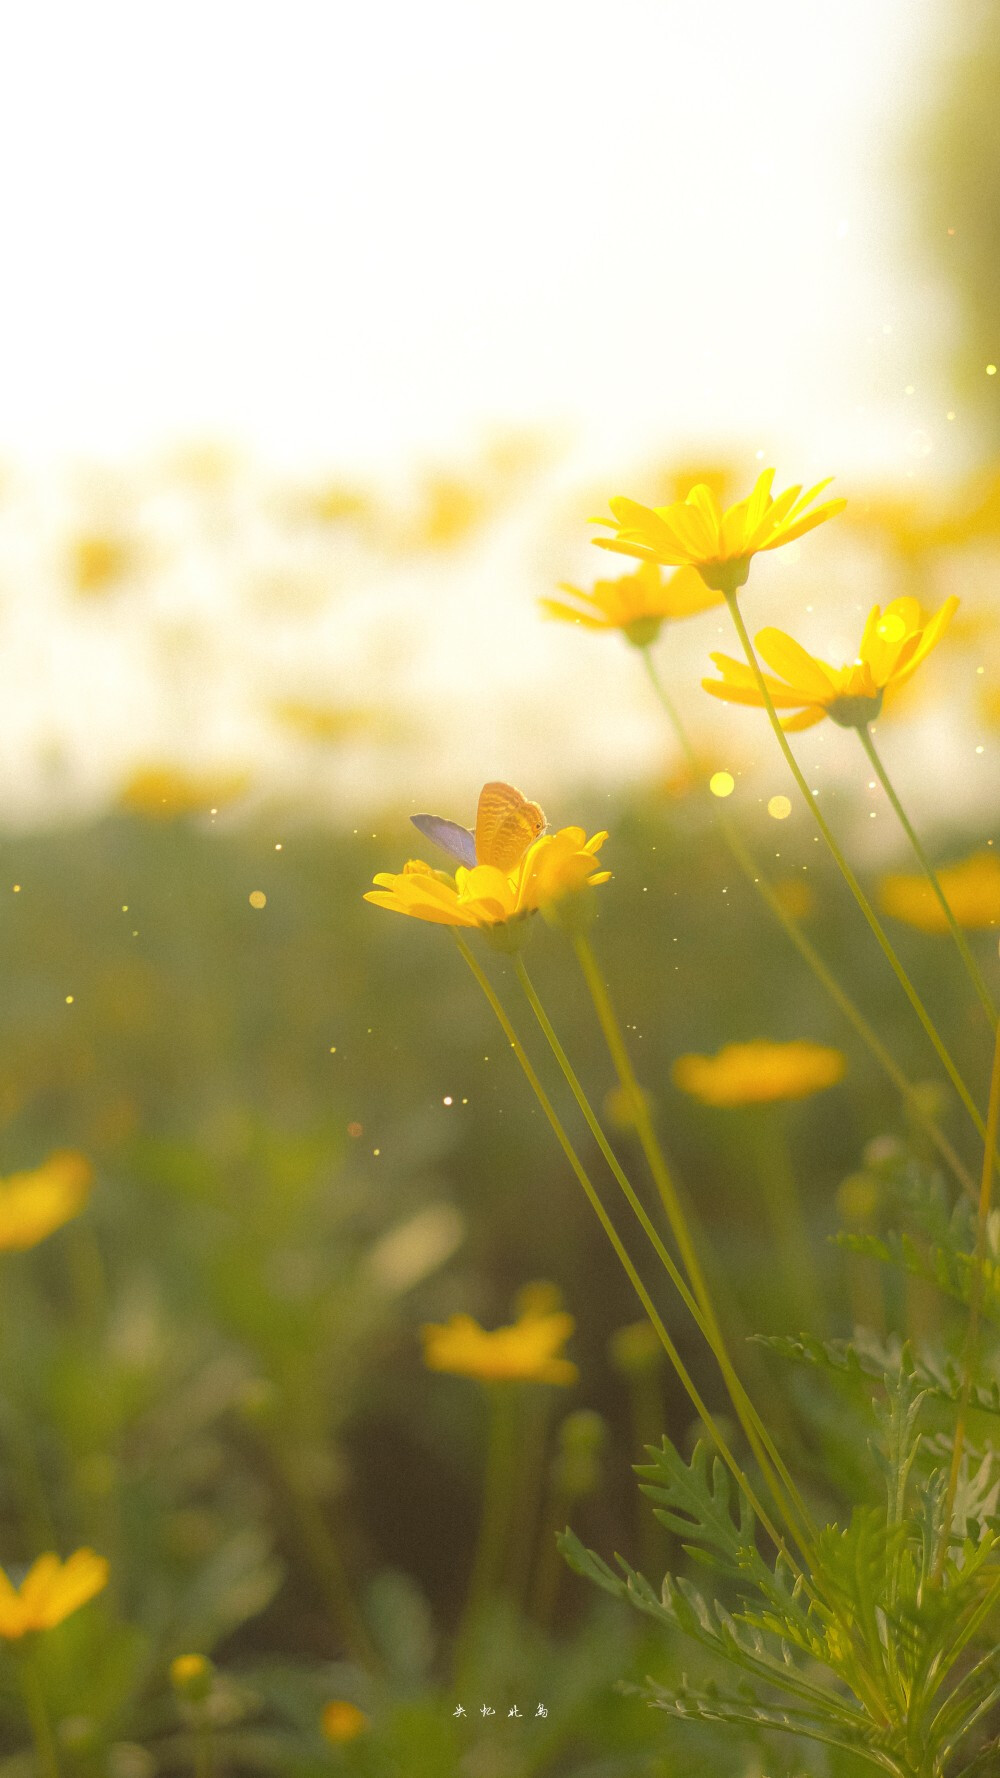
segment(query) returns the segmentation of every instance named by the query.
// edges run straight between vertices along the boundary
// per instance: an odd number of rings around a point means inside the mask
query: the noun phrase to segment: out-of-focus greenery
[[[663,1429],[687,1449],[692,1412],[675,1385],[654,1368],[632,1389],[607,1347],[638,1306],[445,932],[382,914],[360,900],[373,872],[410,850],[403,821],[373,837],[300,828],[263,816],[253,825],[118,816],[87,828],[3,839],[2,1172],[30,1166],[55,1147],[79,1147],[99,1177],[87,1211],[31,1252],[3,1254],[0,1505],[3,1563],[14,1572],[44,1550],[91,1545],[111,1561],[108,1592],[40,1640],[42,1678],[66,1770],[95,1777],[192,1770],[207,1712],[217,1768],[227,1772],[352,1770],[377,1777],[718,1772],[735,1743],[673,1724],[613,1688],[622,1675],[663,1674],[670,1653],[562,1568],[537,1587],[549,1559],[557,1422],[581,1406],[600,1412],[610,1439],[571,1515],[584,1540],[660,1571],[679,1552],[635,1499],[628,1466]],[[858,1291],[898,1321],[892,1297],[824,1238],[836,1228],[842,1179],[923,1145],[753,897],[694,803],[650,798],[588,810],[585,795],[573,815],[612,827],[594,937],[679,1175],[706,1234],[732,1326],[776,1332],[795,1328],[763,1214],[748,1112],[709,1112],[668,1085],[674,1057],[739,1037],[809,1037],[843,1046],[851,1062],[845,1084],[791,1109],[788,1124],[823,1285],[810,1333],[847,1332]],[[454,1663],[453,1649],[479,1514],[486,1412],[476,1384],[423,1369],[418,1327],[462,1309],[496,1326],[526,1281],[552,1279],[579,1324],[569,1350],[582,1374],[574,1390],[540,1389],[507,1590]],[[810,930],[916,1079],[936,1076],[932,1058],[842,889],[794,832],[783,837],[783,865],[810,884]],[[818,1412],[757,1348],[740,1358],[783,1412],[783,1435],[826,1503],[850,1496],[858,1471],[843,1409]],[[566,942],[539,921],[530,959],[547,1006],[598,1102],[614,1082]],[[898,934],[973,1085],[982,1087],[985,1044],[944,939]],[[3,1772],[32,1770],[13,1650],[0,1647]],[[218,1670],[205,1706],[175,1698],[168,1664],[190,1651],[212,1656]],[[657,1285],[662,1307],[706,1394],[721,1409],[722,1390],[688,1323]],[[368,1719],[354,1741],[332,1744],[321,1733],[322,1707],[341,1697]],[[768,1773],[851,1769],[820,1765],[765,1739]],[[942,1086],[942,1116],[971,1164],[976,1150]],[[484,952],[486,967],[513,1007],[508,963]],[[864,1204],[865,1227],[879,1227],[878,1180]],[[944,854],[968,849],[969,835],[936,836]]]

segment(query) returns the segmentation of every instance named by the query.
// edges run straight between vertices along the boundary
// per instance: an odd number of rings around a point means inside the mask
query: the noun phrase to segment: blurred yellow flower
[[[379,873],[374,880],[376,886],[364,899],[378,905],[425,921],[456,927],[488,929],[520,920],[589,884],[595,886],[609,880],[610,872],[598,870],[597,853],[608,835],[603,831],[587,839],[583,828],[571,827],[535,839],[511,870],[491,865],[459,866],[453,877],[418,860],[408,861],[402,873]]]
[[[801,877],[788,876],[774,880],[771,885],[772,891],[782,910],[789,918],[799,921],[809,918],[815,910],[816,898],[813,887]]]
[[[122,808],[151,819],[170,820],[187,814],[202,813],[225,806],[241,796],[247,787],[246,774],[232,774],[219,778],[192,774],[170,765],[153,765],[136,770],[123,786],[118,799]]]
[[[170,1680],[175,1691],[191,1703],[205,1702],[211,1693],[214,1675],[213,1663],[204,1655],[193,1653],[177,1656],[170,1664]]]
[[[729,1107],[803,1098],[838,1083],[846,1071],[846,1058],[839,1050],[804,1040],[781,1043],[762,1040],[727,1045],[715,1055],[685,1054],[675,1061],[672,1072],[674,1083],[688,1094],[709,1105]]]
[[[566,582],[559,589],[579,601],[579,607],[550,597],[540,599],[539,604],[547,616],[595,630],[620,630],[634,646],[644,647],[656,640],[664,621],[693,615],[720,602],[722,595],[709,589],[695,568],[683,568],[665,581],[656,562],[643,561],[634,572],[613,580],[598,580],[590,594]]]
[[[993,851],[983,850],[949,866],[939,868],[936,873],[943,894],[960,926],[969,929],[986,929],[1000,925],[1000,857]],[[946,933],[949,929],[944,912],[925,877],[899,874],[887,876],[880,884],[879,898],[882,909],[888,914],[926,933]]]
[[[563,1311],[545,1311],[528,1305],[515,1324],[488,1331],[467,1315],[457,1313],[444,1325],[426,1324],[422,1329],[425,1362],[430,1369],[487,1381],[530,1381],[569,1385],[578,1380],[577,1366],[558,1354],[575,1327],[573,1318]]]
[[[276,702],[272,707],[274,716],[281,724],[307,740],[320,743],[332,743],[351,739],[373,728],[376,721],[376,712],[372,709],[358,706],[348,706],[291,698]]]
[[[715,494],[705,483],[694,485],[684,501],[653,509],[621,496],[609,502],[615,521],[596,520],[616,532],[615,537],[594,539],[600,547],[667,566],[696,568],[709,588],[730,595],[746,582],[753,554],[789,543],[841,511],[847,503],[843,498],[832,499],[808,510],[832,478],[815,485],[803,495],[798,484],[771,498],[774,469],[762,472],[750,496],[723,511]]]
[[[93,1172],[90,1162],[79,1152],[66,1150],[55,1152],[38,1168],[13,1174],[0,1181],[0,1251],[23,1250],[33,1247],[82,1211],[88,1199],[93,1181]]]
[[[88,1548],[82,1548],[69,1557],[64,1565],[54,1553],[44,1554],[37,1559],[24,1577],[19,1589],[15,1589],[6,1573],[0,1568],[0,1638],[17,1641],[27,1633],[53,1628],[81,1607],[104,1588],[108,1579],[108,1562]]]
[[[337,1699],[325,1704],[321,1717],[321,1731],[326,1740],[335,1745],[349,1743],[361,1735],[368,1725],[368,1716],[350,1701]]]
[[[886,692],[892,694],[909,679],[943,635],[959,602],[951,595],[932,618],[925,617],[918,600],[908,597],[896,599],[882,612],[877,605],[870,612],[855,662],[838,669],[820,661],[784,632],[768,627],[755,638],[760,657],[783,678],[763,675],[776,710],[796,710],[796,714],[782,720],[782,727],[789,731],[805,730],[829,716],[842,727],[864,727],[879,716]],[[715,652],[710,657],[722,675],[720,680],[703,679],[704,690],[724,701],[763,708],[765,703],[749,663]]]
[[[111,532],[96,532],[81,533],[72,540],[69,551],[69,567],[70,577],[77,592],[85,596],[103,593],[108,587],[125,575],[132,563],[132,548],[126,539]]]

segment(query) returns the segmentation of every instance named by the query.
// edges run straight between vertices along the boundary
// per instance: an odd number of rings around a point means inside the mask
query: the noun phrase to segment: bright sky
[[[883,416],[857,421],[875,382],[902,391],[926,314],[893,250],[896,107],[913,102],[935,0],[839,0],[836,8],[774,0],[765,8],[722,0],[505,0],[503,7],[449,0],[377,4],[292,0],[278,6],[205,0],[167,5],[39,0],[7,13],[0,78],[0,229],[5,265],[0,352],[0,448],[9,453],[124,452],[182,434],[225,434],[278,461],[401,462],[420,449],[462,445],[480,422],[567,422],[579,438],[633,453],[645,440],[743,431],[769,446],[806,430],[815,456],[883,460],[902,446]]]
[[[581,488],[649,497],[648,464],[710,452],[777,464],[780,486],[833,473],[852,498],[870,469],[891,481],[934,475],[962,445],[942,371],[928,362],[929,343],[946,339],[947,317],[906,259],[903,130],[915,126],[934,66],[942,0],[773,0],[765,9],[737,0],[450,0],[121,3],[39,0],[7,14],[0,67],[0,244],[0,462],[12,467],[0,504],[0,696],[6,716],[0,776],[5,809],[24,818],[104,802],[134,765],[165,757],[222,771],[246,759],[267,785],[304,782],[326,807],[373,807],[386,793],[423,798],[502,774],[534,786],[655,769],[665,753],[660,715],[637,693],[634,659],[539,622],[535,596],[608,567],[588,545]],[[404,493],[415,466],[436,460],[460,468],[488,428],[554,431],[564,452],[518,520],[456,558],[373,574],[281,529],[279,477],[291,469],[362,477]],[[88,605],[66,594],[65,542],[93,517],[72,477],[89,461],[142,483],[142,459],[176,440],[221,438],[245,452],[252,468],[215,526],[161,488],[136,495],[152,568],[145,582]],[[345,756],[341,778],[321,783],[312,754],[280,752],[269,713],[275,699],[296,695],[420,714],[421,737],[388,755]],[[771,617],[807,615],[828,557],[823,542],[769,569]],[[866,584],[820,598],[811,642],[849,651]],[[706,620],[677,643],[700,723],[707,718],[697,679],[722,629]]]

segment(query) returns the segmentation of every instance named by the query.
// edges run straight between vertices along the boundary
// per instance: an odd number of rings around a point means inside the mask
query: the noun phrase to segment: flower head
[[[179,1697],[196,1704],[205,1702],[211,1694],[214,1677],[214,1666],[208,1658],[197,1652],[178,1656],[171,1662],[169,1672],[172,1686]]]
[[[986,929],[1000,925],[1000,855],[985,849],[936,872],[943,894],[959,925],[967,929]],[[924,875],[890,875],[880,885],[880,904],[886,913],[926,933],[945,933],[949,927],[943,910]]]
[[[529,1297],[516,1323],[487,1332],[470,1316],[457,1313],[444,1325],[429,1324],[422,1328],[425,1362],[430,1369],[471,1377],[484,1381],[529,1381],[569,1385],[577,1381],[577,1367],[558,1353],[575,1328],[573,1318],[563,1311],[537,1307]]]
[[[959,602],[951,595],[931,618],[925,617],[918,600],[908,597],[896,599],[882,612],[877,605],[870,612],[855,661],[837,669],[816,658],[784,632],[769,627],[755,637],[758,653],[780,678],[763,675],[775,709],[795,712],[782,719],[782,726],[789,731],[809,728],[828,716],[843,727],[864,727],[879,716],[885,695],[894,693],[910,678],[944,634]],[[710,656],[723,678],[702,680],[704,689],[724,701],[764,708],[764,700],[749,664],[715,652]]]
[[[203,813],[240,798],[247,786],[246,775],[233,773],[220,777],[198,776],[168,765],[151,765],[136,770],[120,790],[119,803],[122,808],[150,819],[169,820],[190,814]]]
[[[568,583],[562,583],[560,589],[579,603],[575,604],[545,597],[538,602],[547,616],[599,631],[619,630],[634,646],[643,647],[655,641],[664,622],[696,614],[720,602],[723,595],[710,590],[694,568],[683,568],[665,581],[656,561],[643,561],[635,571],[613,580],[598,580],[590,593]]]
[[[325,1739],[334,1745],[345,1744],[357,1739],[367,1727],[369,1719],[366,1714],[350,1701],[338,1699],[327,1702],[323,1709],[320,1721],[321,1731]]]
[[[729,1044],[713,1056],[689,1054],[677,1058],[672,1070],[675,1085],[707,1105],[730,1107],[803,1098],[838,1083],[846,1070],[846,1058],[839,1050],[807,1041],[779,1043],[762,1040]]]
[[[103,1589],[108,1579],[108,1562],[88,1548],[81,1548],[63,1564],[53,1552],[38,1557],[16,1590],[5,1572],[0,1568],[0,1638],[18,1640],[27,1633],[55,1627]]]
[[[799,484],[772,498],[773,468],[761,473],[750,496],[723,511],[716,494],[704,483],[695,485],[683,501],[653,509],[621,496],[609,501],[615,522],[598,520],[616,532],[615,537],[594,539],[600,547],[666,566],[696,568],[710,589],[730,596],[747,581],[752,555],[791,542],[842,510],[846,503],[841,497],[812,506],[831,477],[802,494]]]
[[[0,1181],[0,1251],[32,1248],[82,1211],[88,1199],[93,1181],[93,1172],[90,1162],[78,1151],[55,1151],[39,1168],[13,1174]]]
[[[417,859],[408,862],[401,873],[380,873],[365,898],[375,904],[437,924],[491,930],[509,926],[585,887],[607,881],[610,873],[597,870],[597,854],[608,834],[601,832],[587,840],[585,830],[576,826],[546,833],[544,813],[511,786],[498,782],[486,784],[480,796],[475,832],[438,816],[413,816],[420,831],[461,862],[452,876]]]

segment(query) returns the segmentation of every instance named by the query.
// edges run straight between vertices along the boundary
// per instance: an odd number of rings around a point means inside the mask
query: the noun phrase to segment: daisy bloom
[[[840,1081],[846,1071],[846,1058],[839,1050],[807,1041],[778,1043],[764,1040],[729,1044],[713,1056],[686,1053],[675,1061],[672,1072],[675,1085],[708,1106],[731,1107],[805,1098]]]
[[[596,520],[616,532],[614,537],[593,540],[602,548],[666,566],[696,568],[708,588],[730,597],[747,581],[753,554],[789,543],[843,510],[846,500],[838,498],[812,505],[833,478],[828,478],[803,494],[798,484],[773,497],[770,492],[775,471],[769,468],[760,475],[750,496],[723,511],[716,494],[704,483],[696,484],[684,500],[654,509],[620,496],[609,502],[615,521]]]
[[[1000,926],[1000,859],[994,851],[982,850],[963,860],[937,870],[936,874],[943,894],[959,926],[974,931]],[[891,875],[882,880],[879,895],[880,905],[886,913],[926,933],[945,933],[949,928],[943,909],[924,875]]]
[[[191,1703],[204,1703],[210,1695],[214,1678],[214,1668],[212,1662],[202,1654],[191,1653],[178,1656],[171,1662],[169,1672],[171,1684],[178,1696]]]
[[[321,1732],[327,1741],[335,1745],[346,1744],[358,1738],[366,1728],[369,1720],[366,1714],[350,1701],[337,1699],[329,1701],[324,1707],[320,1719]]]
[[[93,1172],[90,1162],[75,1150],[55,1151],[39,1168],[13,1174],[0,1181],[0,1251],[29,1249],[83,1211],[93,1183]]]
[[[410,860],[401,873],[381,873],[374,878],[375,886],[364,898],[379,906],[429,922],[463,928],[496,929],[522,920],[588,885],[595,886],[609,880],[610,872],[598,870],[597,854],[608,834],[601,832],[587,839],[584,828],[571,827],[537,837],[510,870],[493,865],[459,866],[453,875],[433,869],[421,860]]]
[[[515,1324],[487,1332],[469,1315],[456,1314],[444,1325],[427,1324],[421,1329],[425,1362],[430,1369],[470,1377],[486,1382],[525,1381],[570,1385],[579,1378],[576,1366],[560,1355],[561,1349],[574,1330],[574,1319],[566,1312],[533,1307],[530,1299]]]
[[[569,583],[562,583],[560,589],[578,604],[545,597],[538,602],[548,617],[600,631],[619,631],[633,646],[646,647],[656,640],[664,622],[696,614],[721,602],[722,596],[707,587],[695,568],[683,568],[665,581],[657,562],[643,561],[635,571],[613,580],[598,580],[589,593]]]
[[[109,1572],[107,1561],[87,1548],[81,1548],[63,1564],[53,1552],[39,1557],[27,1572],[19,1588],[15,1589],[5,1572],[0,1568],[0,1637],[9,1641],[19,1640],[27,1633],[53,1628],[85,1604],[106,1586]]]
[[[808,729],[828,716],[842,727],[864,728],[879,716],[886,692],[892,694],[908,681],[945,633],[959,601],[951,595],[932,617],[926,618],[918,601],[910,596],[896,599],[882,612],[877,605],[870,611],[856,660],[838,669],[816,658],[784,632],[770,627],[756,636],[757,652],[778,677],[763,675],[775,709],[795,712],[781,721],[787,732]],[[724,701],[764,708],[764,700],[750,665],[718,652],[710,656],[723,678],[702,680],[703,689]]]
[[[196,775],[172,766],[155,764],[137,769],[121,789],[118,799],[120,807],[132,813],[156,820],[170,820],[187,815],[205,813],[238,799],[244,793],[248,781],[245,774],[228,773],[218,777]]]

